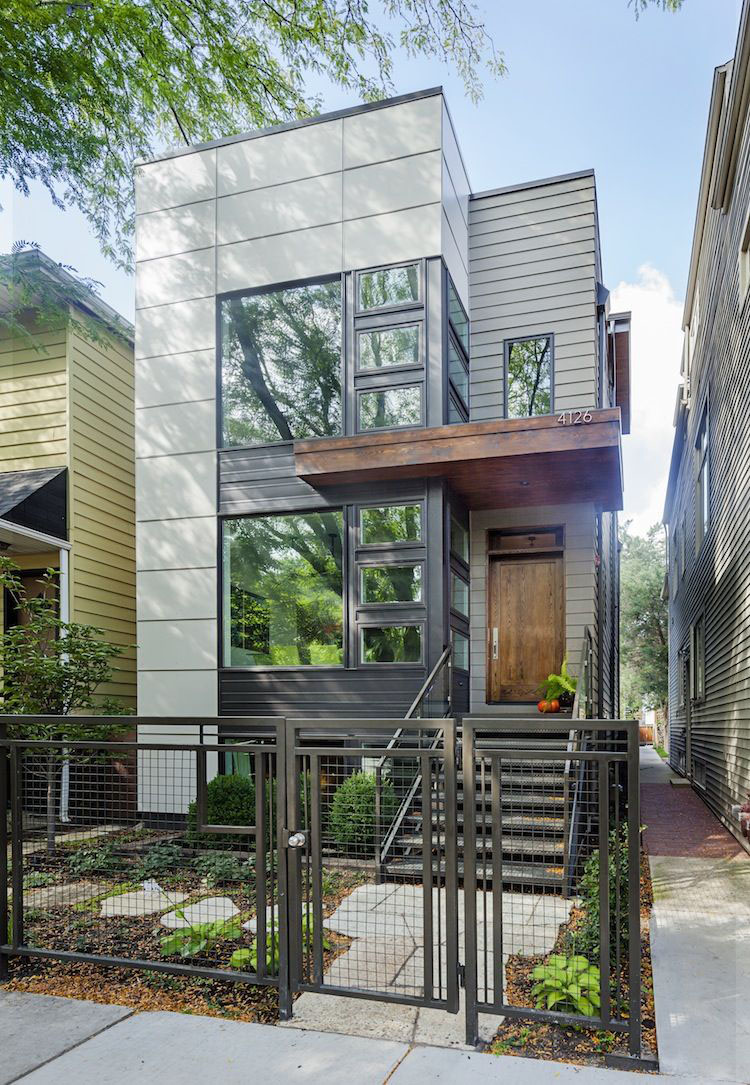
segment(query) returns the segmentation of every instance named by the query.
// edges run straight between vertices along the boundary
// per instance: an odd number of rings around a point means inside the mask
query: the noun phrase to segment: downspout
[[[67,623],[70,619],[69,576],[69,554],[67,549],[59,548],[59,585],[60,617],[62,622]],[[59,809],[59,822],[66,824],[70,822],[69,809],[70,779],[70,762],[66,756],[62,764]]]

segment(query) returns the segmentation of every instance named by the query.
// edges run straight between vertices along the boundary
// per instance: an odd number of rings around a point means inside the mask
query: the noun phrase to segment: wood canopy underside
[[[591,422],[561,425],[557,415],[364,434],[354,436],[297,441],[294,445],[296,475],[315,488],[380,480],[426,477],[444,477],[472,510],[582,501],[598,503],[606,511],[622,510],[622,480],[620,412],[618,408],[590,411]]]

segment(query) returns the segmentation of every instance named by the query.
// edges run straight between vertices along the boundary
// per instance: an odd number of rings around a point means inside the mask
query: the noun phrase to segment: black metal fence
[[[631,1055],[640,1053],[640,979],[638,737],[636,725],[610,721],[459,719],[415,720],[127,719],[128,737],[118,741],[66,740],[63,721],[43,720],[49,739],[39,740],[39,722],[27,717],[0,718],[0,978],[13,957],[44,957],[278,987],[280,1017],[291,1017],[295,997],[316,991],[457,1011],[465,1004],[467,1039],[476,1043],[480,1013],[582,1025],[628,1034]],[[91,719],[92,736],[102,720]]]

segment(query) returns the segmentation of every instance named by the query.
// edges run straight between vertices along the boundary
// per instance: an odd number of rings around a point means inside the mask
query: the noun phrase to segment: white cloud
[[[612,292],[611,312],[631,310],[631,434],[623,438],[623,454],[625,478],[625,509],[622,518],[633,520],[633,530],[642,533],[652,524],[661,520],[664,502],[674,432],[672,424],[682,345],[682,302],[676,298],[667,276],[651,265],[645,264],[638,268],[638,279],[635,283],[620,282]]]

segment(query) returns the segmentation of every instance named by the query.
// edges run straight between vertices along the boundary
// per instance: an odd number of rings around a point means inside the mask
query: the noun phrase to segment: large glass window
[[[399,505],[361,508],[360,513],[360,541],[362,545],[385,545],[395,543],[405,543],[420,542],[422,538],[422,504],[405,504]]]
[[[552,408],[552,340],[550,336],[541,336],[532,338],[512,341],[506,345],[506,414],[508,418],[524,417],[548,414]]]
[[[359,419],[359,430],[366,430],[420,425],[422,420],[422,398],[420,385],[409,386],[361,392],[358,397]]]
[[[370,566],[363,566],[360,571],[360,601],[364,604],[379,604],[420,602],[422,598],[422,564],[409,564]]]
[[[361,628],[361,658],[363,663],[420,663],[422,659],[422,625],[370,626]]]
[[[467,529],[457,520],[455,516],[451,516],[450,531],[450,551],[468,564],[469,560],[469,534]]]
[[[343,516],[339,510],[297,515],[251,517],[228,520],[224,524],[224,665],[229,666],[258,666],[339,665],[343,664],[343,593],[342,560]]]
[[[420,302],[420,273],[418,264],[414,263],[402,266],[385,268],[357,273],[357,302],[359,310],[366,310]]]
[[[417,365],[421,364],[420,345],[420,327],[416,324],[390,328],[365,330],[358,333],[358,364],[360,369],[376,369],[394,366]]]
[[[240,446],[335,435],[342,432],[341,373],[342,304],[340,279],[247,294],[221,300],[222,433],[224,445]]]

